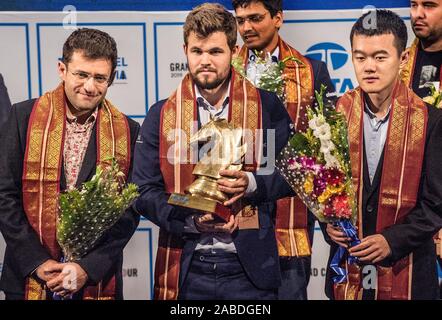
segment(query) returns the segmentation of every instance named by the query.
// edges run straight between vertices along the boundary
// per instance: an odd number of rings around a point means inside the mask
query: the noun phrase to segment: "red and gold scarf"
[[[58,196],[60,192],[60,180],[62,164],[66,116],[66,106],[64,88],[61,83],[54,91],[48,92],[37,100],[32,110],[28,126],[27,141],[23,167],[22,188],[24,209],[29,222],[39,237],[41,243],[48,251],[54,260],[61,260],[61,251],[56,238],[56,227],[58,211]],[[104,164],[111,156],[116,158],[122,171],[127,175],[130,165],[130,132],[126,117],[121,113],[108,101],[104,100],[99,110],[97,120],[97,164]],[[115,295],[115,276],[106,284],[101,283],[96,287],[86,287],[84,293],[84,299],[113,299]],[[32,300],[46,299],[46,288],[30,276],[26,282],[26,289],[25,298]]]
[[[193,182],[195,178],[192,173],[195,161],[191,161],[190,138],[197,128],[192,128],[199,118],[194,89],[194,84],[188,73],[182,81],[178,88],[166,102],[161,111],[160,126],[160,167],[165,184],[165,192],[170,193],[184,193],[185,188]],[[155,268],[155,300],[175,300],[178,296],[179,278],[182,249],[184,244],[182,239],[160,229],[159,244]],[[228,121],[241,128],[255,131],[262,128],[261,104],[258,90],[248,81],[237,74],[232,70]],[[243,170],[256,171],[260,165],[253,154],[254,150],[262,150],[261,135],[254,135],[246,139],[248,152],[253,153],[245,156],[246,159],[255,159],[253,164],[243,166]],[[255,209],[247,206],[239,212],[241,225],[241,216],[245,219],[251,215],[256,215]],[[173,150],[174,154],[173,163],[168,160],[168,150]]]
[[[279,60],[281,61],[289,57],[294,57],[302,62],[287,60],[283,74],[286,84],[285,88],[286,106],[288,112],[297,130],[305,130],[308,124],[306,108],[313,104],[314,86],[313,69],[309,60],[295,49],[279,38]],[[284,257],[302,257],[311,255],[311,246],[308,235],[307,224],[307,217],[308,213],[307,208],[298,197],[289,197],[277,201],[276,227],[275,229],[279,256]],[[239,54],[244,64],[245,68],[247,68],[249,49],[244,45]]]
[[[380,190],[376,230],[377,234],[394,224],[401,223],[406,216],[416,205],[424,154],[427,120],[427,109],[423,101],[408,88],[402,81],[398,81],[394,90],[388,132],[385,145]],[[362,217],[363,171],[363,124],[364,104],[363,91],[358,87],[341,97],[337,105],[337,110],[343,113],[347,119],[349,130],[349,141],[353,183],[358,197],[358,218],[357,223],[359,236],[362,240],[363,230]],[[411,299],[412,261],[412,253],[394,264],[393,267],[385,267],[377,266],[377,286],[376,299],[382,300]],[[358,266],[346,264],[346,268],[349,273],[348,281],[340,284],[335,284],[335,298],[339,300],[353,300],[362,298],[361,271]]]

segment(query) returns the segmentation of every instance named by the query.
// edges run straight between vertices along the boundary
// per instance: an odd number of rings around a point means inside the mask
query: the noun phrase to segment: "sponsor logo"
[[[349,55],[345,48],[338,44],[330,42],[323,42],[314,45],[307,49],[305,56],[315,60],[319,60],[325,62],[331,75],[336,71],[344,67],[348,63],[349,59]],[[338,78],[332,77],[332,82],[336,90],[339,94],[343,94],[348,90],[354,89],[353,81],[349,78]]]
[[[138,276],[138,269],[136,268],[123,268],[122,273],[123,277],[133,278],[137,278]]]
[[[117,64],[115,72],[116,72],[114,84],[126,84],[128,81],[127,69],[129,65],[126,57],[117,57]]]
[[[188,71],[188,65],[187,63],[179,62],[171,62],[169,65],[170,77],[173,78],[182,78]]]
[[[312,269],[311,267],[311,276],[314,277],[325,277],[326,275],[326,268],[317,268],[313,267]]]

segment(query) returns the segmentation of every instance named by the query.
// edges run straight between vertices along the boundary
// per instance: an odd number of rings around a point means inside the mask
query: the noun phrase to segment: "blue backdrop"
[[[155,0],[128,0],[126,1],[116,0],[47,0],[43,1],[39,0],[0,0],[0,11],[61,11],[65,5],[74,5],[77,10],[84,11],[106,10],[139,11],[157,11],[190,10],[197,5],[204,2],[218,2],[231,9],[231,0],[208,1],[200,0],[185,0],[177,1],[165,0],[161,1]],[[378,0],[314,0],[304,1],[292,0],[284,0],[284,10],[304,10],[335,9],[357,9],[362,8],[367,5],[372,5],[377,7],[390,8],[409,7],[410,0],[386,0],[382,1]]]

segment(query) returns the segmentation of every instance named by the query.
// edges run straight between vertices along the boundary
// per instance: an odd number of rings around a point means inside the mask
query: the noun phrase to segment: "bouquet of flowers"
[[[433,83],[430,89],[431,91],[429,96],[423,98],[423,101],[437,108],[442,108],[442,90],[440,89],[438,90]]]
[[[282,102],[285,102],[285,94],[284,90],[285,84],[283,72],[286,66],[287,61],[295,61],[300,64],[303,63],[299,60],[292,56],[277,62],[273,61],[270,53],[263,54],[263,52],[254,51],[256,58],[254,62],[246,72],[241,57],[234,58],[232,61],[232,65],[236,71],[255,85],[255,87],[276,93]]]
[[[113,226],[138,195],[137,185],[130,183],[125,186],[125,177],[124,173],[120,171],[116,160],[112,158],[110,166],[97,166],[96,173],[91,180],[83,183],[81,190],[73,189],[61,194],[59,198],[59,213],[57,227],[57,240],[64,254],[63,262],[76,261],[89,252],[94,246],[105,231]]]
[[[283,150],[276,160],[276,167],[300,198],[319,221],[339,226],[352,240],[350,246],[360,243],[354,225],[357,215],[357,206],[354,188],[352,182],[349,150],[346,121],[343,115],[335,111],[333,107],[324,105],[323,98],[326,87],[322,84],[320,92],[314,92],[318,103],[317,108],[307,107],[308,127],[304,132],[296,132],[290,139],[288,144]],[[331,266],[340,276],[339,281],[344,281],[346,276],[345,270],[339,269],[339,264],[346,250],[341,247]],[[350,257],[351,263],[355,262],[355,257]]]

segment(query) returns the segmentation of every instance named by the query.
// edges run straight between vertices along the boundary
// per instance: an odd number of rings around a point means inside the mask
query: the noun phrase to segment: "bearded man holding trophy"
[[[236,39],[237,33],[235,18],[223,6],[216,4],[202,4],[189,13],[184,26],[184,49],[190,69],[175,92],[166,100],[160,101],[151,107],[141,129],[141,141],[137,144],[134,161],[134,181],[139,187],[140,196],[134,204],[135,210],[159,226],[160,234],[155,271],[155,299],[165,300],[182,299],[186,300],[221,299],[276,299],[281,279],[273,221],[276,199],[292,194],[291,188],[274,169],[274,158],[287,143],[291,129],[291,120],[283,105],[275,94],[258,89],[231,68],[231,57],[237,53]],[[203,145],[198,142],[210,141]]]

